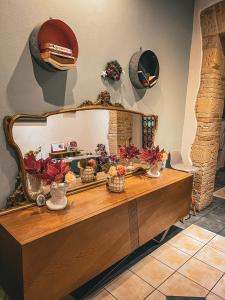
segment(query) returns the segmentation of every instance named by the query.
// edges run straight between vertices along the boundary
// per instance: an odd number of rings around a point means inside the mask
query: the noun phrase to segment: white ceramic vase
[[[159,170],[164,170],[166,167],[166,160],[165,160],[161,162],[161,169]]]
[[[129,160],[128,165],[126,167],[126,171],[128,172],[132,172],[134,169],[134,164],[132,160]]]
[[[50,190],[51,198],[46,201],[46,206],[47,204],[48,209],[53,210],[60,210],[64,209],[67,205],[67,199],[66,195],[67,185],[66,183],[59,183],[53,182],[51,185]]]
[[[160,173],[161,163],[157,163],[153,165],[150,165],[150,168],[147,172],[147,176],[152,178],[156,178],[160,177]]]

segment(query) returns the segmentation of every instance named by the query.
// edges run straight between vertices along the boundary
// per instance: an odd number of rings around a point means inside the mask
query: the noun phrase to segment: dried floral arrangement
[[[107,173],[110,177],[121,176],[125,176],[126,172],[126,170],[124,166],[123,165],[119,165],[115,166],[114,165],[110,166],[110,167]]]
[[[28,151],[30,152],[26,154],[24,158],[24,165],[25,171],[29,174],[33,175],[42,180],[44,184],[48,185],[54,182],[60,183],[64,182],[71,181],[71,176],[74,175],[71,171],[69,167],[66,163],[62,161],[56,162],[49,157],[46,159],[37,159],[37,155],[35,155],[36,151]]]
[[[124,72],[121,66],[117,60],[115,60],[107,63],[105,69],[102,73],[101,76],[106,79],[109,79],[115,81],[119,81],[121,77],[121,74],[124,73]]]
[[[135,158],[139,158],[140,152],[140,151],[137,147],[132,144],[131,144],[128,146],[123,145],[119,147],[118,152],[118,157],[122,159],[130,160]]]
[[[159,146],[153,146],[152,148],[148,149],[144,149],[141,151],[140,158],[141,160],[146,162],[150,164],[151,165],[155,165],[159,162],[161,162],[166,159],[167,159],[167,154],[166,154],[164,149],[160,150]]]
[[[70,169],[68,165],[64,162],[63,161],[55,162],[51,160],[47,163],[46,168],[42,174],[41,177],[43,181],[47,184],[50,184],[54,182],[61,183],[66,181],[66,175],[69,173]]]
[[[98,156],[99,154],[98,160],[100,164],[103,164],[107,162],[108,158],[108,154],[106,150],[106,146],[103,144],[97,144],[95,151]]]
[[[35,151],[31,150],[32,151],[27,152],[24,157],[24,168],[27,173],[41,178],[42,173],[43,173],[46,168],[47,163],[51,160],[50,158],[44,159],[37,159],[37,153],[39,152]]]

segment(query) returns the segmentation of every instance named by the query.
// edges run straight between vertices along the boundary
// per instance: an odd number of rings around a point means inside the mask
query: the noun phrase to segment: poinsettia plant
[[[57,162],[53,161],[49,156],[47,159],[37,159],[37,157],[33,151],[29,151],[24,158],[24,165],[25,171],[29,174],[31,174],[43,180],[43,183],[47,184],[51,184],[53,182],[64,182],[66,174],[70,171],[69,167],[66,163],[62,161]]]
[[[165,149],[160,150],[159,146],[153,146],[152,148],[148,149],[144,149],[141,151],[140,158],[141,160],[146,162],[152,165],[156,165],[159,162],[163,161],[165,151],[163,150]]]
[[[34,151],[30,151],[25,155],[24,160],[24,168],[27,173],[30,174],[34,175],[40,178],[42,173],[46,167],[47,163],[51,160],[50,158],[44,159],[37,159],[37,156]]]
[[[124,159],[130,160],[136,158],[138,158],[140,154],[140,150],[135,146],[132,144],[128,145],[130,146],[126,146],[124,145],[120,146],[118,150],[118,154],[117,154],[119,158]]]
[[[43,171],[41,175],[41,177],[45,184],[50,184],[53,182],[61,183],[65,181],[65,177],[68,172],[70,171],[70,167],[64,162],[63,161],[55,162],[52,160],[51,160],[47,162],[46,167]]]

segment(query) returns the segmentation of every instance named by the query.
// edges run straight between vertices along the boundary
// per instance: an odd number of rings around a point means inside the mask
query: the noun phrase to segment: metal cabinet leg
[[[164,231],[160,239],[159,240],[154,238],[153,240],[158,243],[164,242],[163,241],[166,237],[171,227],[168,228],[168,229]]]

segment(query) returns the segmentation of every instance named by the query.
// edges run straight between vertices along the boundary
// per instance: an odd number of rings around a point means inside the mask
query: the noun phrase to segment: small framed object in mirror
[[[51,152],[54,153],[66,151],[65,144],[63,143],[54,143],[52,144],[51,145]]]

